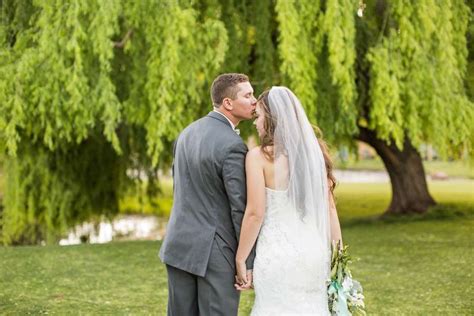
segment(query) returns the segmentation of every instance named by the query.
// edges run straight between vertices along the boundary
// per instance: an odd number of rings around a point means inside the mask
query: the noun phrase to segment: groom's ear
[[[224,98],[222,104],[224,108],[228,111],[229,111],[233,110],[233,106],[230,98]]]

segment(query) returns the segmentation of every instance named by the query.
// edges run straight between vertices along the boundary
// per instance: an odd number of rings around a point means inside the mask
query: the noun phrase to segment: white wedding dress
[[[268,315],[329,315],[326,282],[328,276],[330,263],[329,253],[318,235],[314,224],[314,220],[309,213],[302,221],[298,212],[289,202],[287,191],[278,191],[266,188],[266,207],[265,218],[257,242],[253,274],[254,278],[255,300],[251,315],[255,316]]]
[[[324,157],[313,129],[298,98],[287,87],[272,87],[268,94],[268,105],[274,130],[272,151],[273,157],[273,168],[268,168],[267,177],[274,177],[264,183],[272,183],[275,190],[266,188],[265,217],[257,240],[253,274],[255,301],[252,311],[253,316],[272,315],[329,315],[326,282],[329,277],[330,263],[330,230],[327,174]]]

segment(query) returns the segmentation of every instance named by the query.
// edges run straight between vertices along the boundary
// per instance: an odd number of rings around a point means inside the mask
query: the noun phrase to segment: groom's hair
[[[211,96],[212,102],[214,107],[220,107],[222,103],[224,98],[229,98],[233,100],[237,97],[237,94],[239,90],[237,86],[240,83],[245,82],[249,82],[248,76],[244,74],[234,73],[226,73],[218,76],[213,82],[211,88]]]

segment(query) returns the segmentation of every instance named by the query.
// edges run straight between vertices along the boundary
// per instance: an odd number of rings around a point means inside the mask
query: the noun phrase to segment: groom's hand
[[[235,276],[236,282],[234,285],[237,290],[242,291],[248,290],[253,288],[253,275],[252,270],[247,270],[246,273],[246,278],[245,282],[241,279],[238,276],[238,275]]]

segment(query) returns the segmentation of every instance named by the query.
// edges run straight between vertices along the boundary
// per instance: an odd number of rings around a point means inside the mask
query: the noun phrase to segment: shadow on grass
[[[432,207],[424,214],[385,215],[387,214],[363,217],[347,220],[342,220],[341,223],[344,227],[350,227],[372,225],[402,223],[429,221],[446,221],[462,219],[474,218],[474,205],[470,204],[439,204],[433,207]]]

